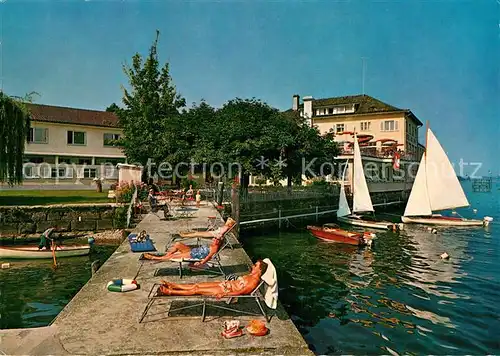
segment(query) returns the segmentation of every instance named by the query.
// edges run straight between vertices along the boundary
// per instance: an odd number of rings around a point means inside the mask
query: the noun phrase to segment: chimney
[[[300,96],[296,94],[294,95],[293,96],[292,105],[292,109],[293,111],[297,111],[299,107]]]
[[[313,102],[313,97],[311,96],[305,96],[303,99],[304,106],[304,110],[303,110],[305,118],[312,119],[313,115],[313,110],[312,106]]]

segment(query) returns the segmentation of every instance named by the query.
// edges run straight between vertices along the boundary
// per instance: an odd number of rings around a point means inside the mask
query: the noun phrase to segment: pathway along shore
[[[23,354],[38,355],[100,355],[189,354],[193,355],[204,354],[218,355],[237,354],[312,354],[303,338],[280,305],[268,326],[271,333],[264,337],[254,337],[249,335],[227,340],[220,336],[223,319],[217,317],[207,307],[207,320],[202,323],[199,313],[189,317],[166,319],[167,305],[162,300],[154,305],[143,322],[139,323],[140,316],[148,301],[147,297],[152,285],[163,279],[175,282],[180,282],[175,263],[157,263],[145,261],[136,278],[142,289],[125,293],[107,292],[106,283],[115,278],[133,278],[141,267],[140,253],[132,253],[126,239],[116,251],[61,312],[50,326],[40,328],[0,330],[0,354],[17,355]],[[217,214],[213,207],[206,206],[198,210],[194,218],[167,221],[159,218],[163,213],[147,215],[133,231],[147,230],[154,242],[157,249],[162,252],[172,235],[188,228],[205,227],[208,216]],[[222,265],[229,270],[243,275],[252,261],[233,237],[234,250],[226,248],[221,255]],[[181,282],[210,281],[221,280],[223,277],[193,272],[184,276]],[[243,326],[250,320],[251,316],[231,316],[231,319],[240,319]],[[155,272],[159,267],[161,276],[155,276]]]

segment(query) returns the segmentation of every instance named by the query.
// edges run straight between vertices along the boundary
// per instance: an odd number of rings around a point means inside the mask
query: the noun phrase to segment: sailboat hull
[[[377,229],[387,230],[392,228],[393,224],[393,223],[385,221],[372,221],[364,220],[360,218],[347,216],[342,216],[344,217],[337,217],[337,220],[340,222],[351,225],[356,226],[368,228]]]
[[[485,223],[481,220],[470,219],[449,217],[442,216],[422,217],[410,217],[402,216],[402,222],[405,223],[424,224],[429,225],[452,226],[483,226]]]

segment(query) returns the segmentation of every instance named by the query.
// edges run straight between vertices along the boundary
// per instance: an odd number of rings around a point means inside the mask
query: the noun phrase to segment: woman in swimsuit
[[[220,298],[227,296],[249,295],[259,284],[262,276],[265,272],[268,266],[262,261],[258,260],[253,266],[249,274],[239,277],[235,280],[218,282],[204,282],[192,284],[179,284],[162,281],[162,285],[158,289],[157,295],[176,295],[181,296],[202,295],[213,296]]]
[[[194,266],[206,264],[219,249],[222,243],[222,239],[218,238],[213,238],[210,246],[203,245],[196,247],[191,247],[179,242],[177,242],[169,249],[165,255],[157,255],[146,253],[143,256],[143,258],[151,260],[166,260],[183,258],[188,259],[197,259],[202,261],[194,262]]]

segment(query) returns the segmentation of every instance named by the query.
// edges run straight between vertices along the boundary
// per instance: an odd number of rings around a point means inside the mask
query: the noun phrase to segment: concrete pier
[[[222,280],[221,276],[213,276],[204,272],[189,272],[180,280],[174,263],[145,261],[141,268],[140,253],[131,253],[128,242],[124,241],[117,250],[62,311],[49,327],[26,329],[0,330],[0,353],[40,355],[53,354],[103,355],[162,354],[207,354],[216,355],[239,354],[312,354],[301,335],[280,305],[277,311],[270,311],[270,315],[277,313],[268,324],[271,333],[263,337],[254,337],[247,334],[241,337],[227,340],[220,336],[223,321],[228,319],[227,315],[207,314],[207,320],[202,322],[199,314],[166,319],[168,305],[164,302],[156,303],[142,323],[138,321],[148,301],[148,293],[153,285],[163,279],[175,282],[215,281]],[[168,221],[160,218],[164,213],[150,214],[136,227],[135,231],[147,230],[159,251],[163,252],[172,235],[182,230],[205,227],[208,216],[217,214],[213,208],[205,206],[199,209],[193,218]],[[224,269],[239,274],[246,272],[251,261],[235,239],[231,238],[234,249],[225,248],[220,257]],[[137,280],[141,289],[125,293],[114,293],[106,291],[106,283],[115,278],[133,278],[139,270]],[[235,316],[230,314],[229,319],[240,319],[243,326],[256,316]]]

